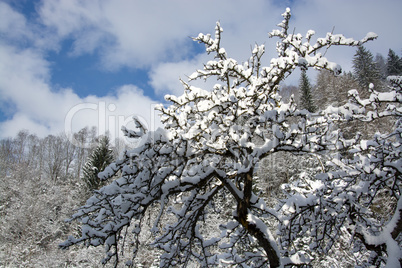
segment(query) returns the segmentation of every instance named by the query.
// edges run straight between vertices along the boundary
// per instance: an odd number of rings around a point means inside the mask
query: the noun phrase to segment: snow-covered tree
[[[59,178],[63,175],[62,170],[65,160],[63,141],[61,136],[50,135],[45,138],[44,143],[44,157],[46,160],[46,164],[44,168],[46,175],[55,180]]]
[[[76,162],[74,166],[74,170],[75,176],[80,177],[83,175],[83,167],[85,164],[86,160],[95,146],[97,141],[97,131],[96,127],[91,128],[86,127],[73,134],[74,141],[74,146],[76,146]]]
[[[77,148],[67,139],[65,135],[49,136],[41,138],[23,129],[13,138],[0,139],[0,267],[96,267],[103,254],[102,248],[80,249],[62,252],[56,246],[63,241],[66,235],[78,229],[78,224],[68,224],[63,221],[71,214],[71,210],[84,202],[88,198],[87,193],[83,191],[81,180],[76,171],[79,158],[75,152]],[[95,144],[98,140],[88,141]],[[69,172],[68,176],[64,176],[67,170]]]
[[[379,267],[386,263],[388,267],[399,267],[402,257],[401,247],[402,243],[402,201],[401,197],[402,183],[401,173],[402,169],[402,135],[401,114],[402,90],[394,87],[391,92],[376,92],[371,84],[371,96],[363,101],[356,90],[349,91],[351,98],[349,103],[339,108],[339,116],[348,122],[351,110],[355,120],[370,122],[393,116],[397,117],[393,130],[389,133],[381,133],[377,132],[371,140],[359,139],[358,135],[355,140],[349,140],[353,142],[342,146],[347,149],[348,157],[333,158],[326,164],[332,167],[331,171],[319,175],[314,178],[304,176],[302,179],[286,186],[289,198],[282,201],[281,208],[283,210],[282,233],[288,236],[283,242],[288,245],[289,241],[298,242],[293,243],[292,247],[307,245],[319,254],[328,253],[333,245],[338,242],[342,232],[350,236],[353,252],[361,256],[368,252],[369,256],[364,262]],[[326,110],[332,112],[331,107]]]
[[[109,140],[110,139],[106,136],[101,137],[98,145],[91,154],[88,159],[83,168],[83,175],[82,180],[84,181],[87,188],[91,192],[100,188],[104,183],[99,177],[98,179],[98,174],[101,172],[109,165],[113,162],[113,151],[110,147]]]
[[[381,80],[383,81],[386,79],[387,75],[387,62],[382,55],[383,54],[377,53],[374,59],[374,60],[376,67],[379,72]]]
[[[194,39],[206,46],[206,51],[215,56],[189,78],[189,82],[182,81],[184,94],[178,97],[169,95],[165,97],[170,102],[170,107],[158,106],[165,128],[150,132],[136,119],[137,130],[122,129],[128,137],[140,140],[136,148],[126,152],[123,158],[113,163],[99,175],[106,180],[120,171],[120,177],[97,191],[71,218],[83,223],[81,236],[77,238],[71,236],[61,246],[63,249],[82,242],[89,246],[105,245],[106,262],[114,258],[116,263],[123,258],[130,267],[138,251],[141,233],[149,227],[154,239],[151,246],[163,252],[159,258],[161,267],[184,266],[194,261],[201,266],[229,265],[264,267],[278,267],[305,264],[311,261],[305,248],[296,248],[292,245],[304,237],[317,243],[311,244],[311,250],[331,249],[331,242],[324,245],[324,240],[334,241],[340,233],[340,228],[352,226],[355,237],[367,245],[367,251],[371,250],[370,246],[381,247],[385,243],[395,244],[394,230],[400,223],[399,204],[381,239],[372,237],[383,230],[364,226],[366,213],[370,208],[370,193],[363,192],[370,185],[358,184],[356,170],[371,178],[378,175],[379,187],[385,184],[399,201],[400,191],[400,141],[393,141],[391,137],[379,135],[376,142],[362,142],[356,137],[346,140],[338,129],[332,127],[334,122],[356,119],[370,120],[401,114],[400,106],[389,105],[380,113],[372,112],[366,116],[364,107],[371,104],[375,109],[378,102],[400,102],[400,92],[395,91],[383,95],[373,90],[369,100],[361,100],[353,90],[354,101],[339,108],[330,107],[318,113],[298,109],[293,99],[286,103],[282,102],[278,86],[297,67],[327,69],[339,74],[341,71],[340,66],[323,57],[319,49],[337,45],[360,46],[377,35],[370,33],[359,42],[339,34],[328,33],[324,38],[312,39],[315,33],[311,30],[305,35],[288,33],[290,12],[288,8],[282,16],[285,18],[269,36],[280,38],[277,44],[278,57],[271,60],[269,66],[263,67],[264,45],[255,45],[250,58],[242,64],[229,57],[225,49],[221,47],[222,28],[217,22],[214,35],[200,34]],[[278,210],[267,205],[266,195],[256,185],[260,180],[256,177],[259,162],[278,152],[293,152],[295,155],[316,154],[319,159],[320,154],[330,157],[333,153],[332,163],[339,165],[342,169],[319,176],[313,183],[308,184],[304,196],[297,187]],[[209,91],[190,85],[192,80],[216,78],[219,82]],[[384,157],[383,166],[370,177],[367,167],[375,166],[375,160]],[[340,150],[348,151],[347,157],[354,154],[355,167],[337,153]],[[329,195],[327,202],[333,207],[316,205],[322,195]],[[368,152],[389,148],[389,155],[368,155]],[[390,255],[400,257],[400,250],[388,246],[386,252]],[[122,252],[131,246],[132,256],[129,259]],[[272,233],[270,227],[279,224],[279,233]],[[356,218],[349,226],[343,225],[347,220],[336,220]],[[148,215],[148,210],[157,209],[153,217]],[[394,180],[395,184],[387,183]],[[364,182],[368,180],[359,177]]]
[[[389,76],[402,75],[402,59],[391,49],[389,49],[389,51],[387,59],[387,75]]]
[[[359,84],[362,89],[367,89],[370,83],[378,85],[380,77],[380,73],[378,69],[376,64],[375,64],[373,56],[371,52],[363,46],[359,46],[354,56],[353,61],[353,72]]]
[[[306,109],[311,112],[314,112],[317,108],[314,104],[312,93],[312,87],[311,85],[308,77],[305,70],[302,70],[299,84],[300,96],[300,108],[302,108]]]

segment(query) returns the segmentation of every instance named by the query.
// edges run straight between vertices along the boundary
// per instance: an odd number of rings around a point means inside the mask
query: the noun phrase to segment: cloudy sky
[[[0,138],[11,137],[23,128],[40,136],[78,130],[86,125],[97,126],[101,131],[106,130],[114,137],[120,136],[120,125],[130,126],[131,116],[137,116],[151,129],[159,124],[152,107],[161,102],[165,94],[180,94],[182,87],[178,81],[180,77],[184,79],[209,59],[202,46],[192,41],[190,37],[203,33],[213,33],[215,24],[219,20],[224,30],[222,42],[230,56],[241,62],[249,57],[250,47],[257,43],[266,45],[268,58],[275,56],[275,40],[269,39],[267,34],[282,20],[281,14],[289,6],[293,15],[291,27],[304,35],[308,29],[316,30],[316,37],[323,37],[328,32],[340,33],[359,40],[369,32],[378,33],[379,39],[366,45],[373,54],[380,53],[386,58],[389,48],[402,54],[401,16],[402,0],[340,0],[334,1],[312,0],[214,0],[195,1],[187,0],[112,0],[37,0],[0,0]],[[346,71],[351,70],[351,60],[356,48],[336,48],[326,54],[327,58],[340,64]],[[294,74],[284,83],[297,85],[298,75]]]

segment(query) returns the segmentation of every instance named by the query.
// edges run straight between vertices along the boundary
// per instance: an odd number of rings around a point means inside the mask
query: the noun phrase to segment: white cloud
[[[37,122],[27,114],[23,112],[18,112],[13,115],[12,119],[4,121],[0,125],[0,131],[1,133],[0,138],[15,137],[17,133],[21,130],[29,130],[30,133],[33,133],[41,137],[45,137],[51,133],[47,126],[43,125],[41,122]],[[60,130],[56,133],[61,132]]]
[[[7,33],[7,37],[10,39],[16,39],[22,37],[20,36],[25,36],[25,37],[30,34],[26,30],[27,25],[25,17],[21,14],[17,12],[16,12],[9,6],[5,3],[0,2],[0,33]],[[9,30],[12,29],[12,31]]]
[[[168,94],[181,95],[183,92],[183,86],[180,81],[180,79],[187,82],[189,76],[199,68],[210,57],[204,54],[201,54],[190,60],[185,60],[177,62],[171,62],[161,63],[155,66],[150,72],[150,84],[154,89],[156,94],[161,95]]]
[[[23,14],[19,13],[11,8],[8,4],[0,1],[0,35],[1,37],[0,42],[4,44],[8,43],[16,46],[29,47],[36,49],[43,50],[53,50],[58,48],[58,44],[56,36],[50,33],[48,29],[42,28],[39,24],[35,24],[31,23],[25,18]]]
[[[100,50],[105,68],[114,69],[124,66],[140,68],[147,67],[159,62],[173,59],[180,60],[187,56],[190,41],[189,36],[195,36],[202,31],[212,31],[216,20],[222,20],[229,33],[225,42],[236,41],[235,51],[237,45],[248,51],[249,44],[261,39],[261,35],[254,41],[255,32],[262,33],[262,39],[266,40],[267,25],[273,25],[274,19],[266,14],[280,14],[278,8],[273,6],[270,1],[256,0],[247,2],[238,0],[210,1],[184,1],[180,0],[168,1],[128,1],[122,0],[110,1],[45,0],[40,9],[42,22],[47,26],[55,29],[60,38],[70,37],[74,39],[74,53],[79,54]],[[242,38],[230,38],[241,34]]]
[[[42,35],[38,34],[38,27],[27,23],[24,16],[10,8],[7,4],[0,2],[0,9],[4,16],[0,17],[1,22],[0,33],[8,38],[0,42],[0,103],[3,109],[13,109],[6,112],[12,116],[7,120],[0,123],[0,137],[14,136],[22,129],[27,129],[31,132],[42,136],[64,132],[71,130],[75,132],[86,126],[95,126],[102,131],[109,131],[112,137],[121,137],[122,133],[120,129],[121,125],[132,126],[131,116],[137,116],[150,128],[159,127],[160,123],[153,110],[155,102],[144,95],[140,89],[133,85],[122,85],[114,90],[115,94],[102,97],[95,96],[79,97],[72,88],[55,88],[50,82],[51,78],[52,66],[46,59],[46,49],[50,48],[47,44],[43,46],[45,40],[54,40],[54,37],[47,37],[51,29],[43,29]],[[77,30],[82,25],[77,24]],[[28,46],[28,42],[34,44]]]
[[[50,70],[49,66],[40,53],[28,49],[20,50],[3,45],[0,45],[0,92],[3,100],[14,104],[16,111],[12,118],[0,124],[0,137],[14,136],[20,129],[27,129],[39,135],[55,134],[68,131],[76,132],[87,125],[96,126],[101,130],[109,131],[112,137],[121,137],[122,134],[120,130],[121,125],[132,126],[131,116],[138,116],[150,128],[161,125],[155,119],[155,115],[153,111],[154,101],[144,95],[142,91],[133,85],[124,85],[117,89],[116,94],[103,97],[91,96],[81,98],[71,89],[54,90],[49,83]]]
[[[200,32],[213,32],[214,23],[219,19],[225,29],[223,44],[234,57],[245,58],[254,42],[272,44],[266,34],[282,19],[280,15],[284,10],[283,2],[258,0],[246,1],[239,0],[205,1],[185,1],[181,0],[163,1],[152,0],[148,1],[117,0],[113,1],[99,0],[80,1],[76,0],[43,0],[39,8],[40,20],[46,28],[48,34],[52,30],[59,39],[71,38],[74,42],[72,54],[77,55],[99,51],[104,68],[114,69],[124,66],[137,68],[150,67],[166,61],[180,61],[190,56],[189,36],[195,36]],[[303,33],[312,27],[320,35],[324,35],[335,27],[335,31],[356,38],[361,38],[369,31],[379,32],[380,36],[379,40],[370,44],[377,52],[386,53],[389,47],[398,50],[400,46],[402,37],[398,33],[402,20],[399,15],[402,5],[401,0],[385,0],[380,2],[376,0],[335,1],[304,0],[292,2],[292,27],[297,31]],[[26,22],[22,16],[16,29],[23,29]],[[7,11],[17,17],[22,15]],[[348,49],[341,51],[352,51]]]

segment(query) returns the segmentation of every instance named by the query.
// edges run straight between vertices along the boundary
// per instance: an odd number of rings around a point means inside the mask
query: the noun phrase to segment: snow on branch
[[[400,152],[400,145],[390,140],[397,136],[378,136],[376,141],[366,141],[366,149],[358,136],[346,140],[336,123],[349,120],[371,121],[388,116],[400,116],[400,92],[393,90],[386,94],[373,91],[369,100],[361,100],[356,92],[350,92],[355,99],[342,107],[330,107],[317,114],[298,109],[293,99],[283,103],[278,86],[296,67],[329,69],[337,73],[341,69],[319,53],[319,48],[343,45],[356,46],[376,38],[373,33],[358,41],[331,34],[311,44],[314,31],[308,31],[303,40],[302,34],[289,34],[290,10],[286,9],[278,29],[270,33],[270,37],[278,37],[278,57],[271,60],[267,67],[261,62],[266,47],[256,44],[248,60],[241,63],[231,57],[221,45],[223,29],[218,21],[213,38],[210,34],[199,34],[194,40],[205,45],[207,53],[215,56],[189,78],[189,82],[182,81],[184,91],[181,96],[165,96],[170,105],[157,107],[165,128],[150,132],[135,118],[136,131],[123,129],[127,137],[139,139],[137,147],[126,152],[122,158],[111,165],[99,176],[106,179],[119,173],[120,178],[98,190],[71,218],[82,223],[82,232],[79,238],[70,237],[60,247],[67,248],[78,243],[95,246],[105,245],[107,261],[114,258],[117,266],[120,251],[131,247],[132,259],[126,262],[132,264],[141,246],[141,233],[149,229],[154,236],[148,243],[163,252],[159,257],[160,267],[183,266],[196,262],[203,266],[236,265],[258,267],[305,264],[313,260],[308,253],[291,248],[303,237],[312,241],[310,249],[328,252],[339,236],[344,223],[357,213],[365,218],[350,222],[356,226],[366,220],[368,206],[357,201],[370,187],[366,182],[371,171],[386,184],[391,180],[400,186],[399,162],[395,160]],[[289,185],[288,197],[277,210],[269,206],[263,192],[254,190],[258,185],[256,170],[262,159],[278,152],[291,152],[298,156],[312,154],[328,157],[335,170],[316,179],[306,179],[304,185],[298,181]],[[220,82],[211,89],[202,89],[191,85],[192,80],[212,78]],[[375,144],[389,148],[389,154],[371,156],[366,154],[367,150],[377,153]],[[377,171],[374,166],[375,159],[381,159],[383,165]],[[278,234],[271,233],[270,226],[279,225]],[[124,230],[131,230],[131,234],[121,239]],[[401,194],[392,185],[395,199]],[[385,103],[389,104],[385,110],[377,111]],[[350,154],[344,160],[341,150]],[[130,246],[124,243],[125,239],[131,240]]]
[[[135,131],[127,129],[125,126],[121,126],[123,127],[121,129],[125,136],[129,137],[130,138],[139,138],[143,136],[147,131],[147,130],[143,123],[139,121],[139,119],[138,118],[134,116],[133,119],[134,122],[137,129],[138,127],[139,131]]]

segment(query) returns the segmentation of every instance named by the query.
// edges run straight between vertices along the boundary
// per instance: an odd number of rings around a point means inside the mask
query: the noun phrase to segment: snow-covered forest
[[[0,189],[0,267],[61,267],[66,266],[97,267],[99,262],[95,260],[93,255],[88,255],[85,250],[78,249],[74,251],[64,252],[58,249],[58,244],[62,242],[66,235],[77,230],[77,226],[68,225],[64,222],[71,214],[73,209],[83,204],[90,195],[92,191],[84,179],[85,171],[91,157],[98,147],[102,139],[96,136],[96,129],[85,128],[74,135],[78,144],[72,144],[66,135],[62,134],[56,136],[50,135],[44,138],[40,138],[26,130],[21,131],[16,137],[0,140],[0,179],[2,187]],[[117,142],[115,146],[109,145],[110,155],[115,159],[123,149],[122,144]]]
[[[277,58],[267,59],[264,45],[255,45],[249,59],[233,59],[219,42],[224,36],[224,22],[216,24],[214,34],[199,34],[194,40],[204,45],[211,59],[187,81],[182,81],[184,89],[181,96],[166,95],[167,106],[158,106],[165,128],[150,132],[137,120],[135,129],[122,129],[128,138],[137,140],[136,148],[126,148],[118,141],[112,146],[105,137],[97,137],[94,129],[86,128],[75,134],[76,145],[63,134],[41,138],[22,130],[16,137],[0,140],[0,267],[98,267],[103,263],[112,267],[193,267],[283,267],[399,267],[402,259],[401,141],[402,60],[392,49],[387,56],[373,55],[363,46],[367,41],[375,42],[376,34],[369,33],[359,41],[332,32],[319,39],[312,30],[304,34],[293,33],[290,9],[286,9],[281,24],[268,34],[277,40]],[[352,72],[342,72],[341,67],[323,56],[323,52],[333,46],[349,46],[356,51]],[[297,68],[303,69],[299,85],[286,85],[286,77]],[[198,79],[214,80],[217,84],[211,89],[193,87],[191,82]],[[318,69],[317,78],[310,81],[306,69]]]

